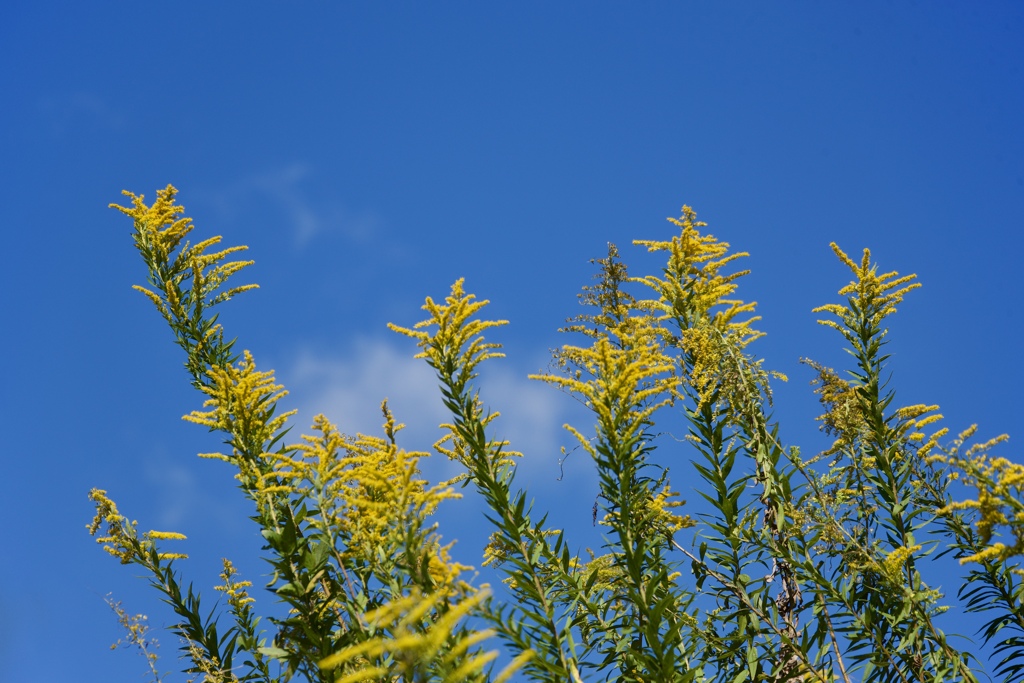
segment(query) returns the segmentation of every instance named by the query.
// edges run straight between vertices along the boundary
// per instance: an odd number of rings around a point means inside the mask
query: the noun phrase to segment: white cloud
[[[49,124],[53,133],[57,135],[62,135],[75,128],[102,128],[116,130],[124,123],[124,115],[116,110],[96,94],[85,92],[76,92],[47,97],[39,101],[38,106],[43,117]]]
[[[387,341],[365,339],[356,343],[346,356],[329,356],[303,350],[286,372],[278,373],[298,400],[299,422],[305,429],[315,414],[323,413],[347,433],[364,432],[379,434],[382,421],[379,404],[386,397],[397,420],[408,425],[400,437],[400,444],[411,450],[428,450],[441,433],[437,425],[449,420],[433,370],[421,359],[414,359],[412,350]],[[480,382],[481,396],[489,407],[502,413],[494,423],[495,435],[510,440],[512,449],[526,453],[519,466],[520,485],[542,485],[556,480],[559,475],[560,446],[569,440],[561,426],[565,421],[565,406],[570,400],[551,387],[527,378],[527,373],[508,368],[508,359],[494,361],[483,367]],[[431,457],[423,466],[430,479],[449,477],[460,471],[457,465],[448,462],[441,468],[440,457]]]
[[[202,198],[215,206],[226,219],[240,219],[240,213],[251,204],[254,197],[267,204],[271,214],[277,211],[292,234],[295,248],[303,249],[316,237],[333,233],[339,234],[358,242],[366,242],[380,229],[381,218],[371,211],[354,211],[333,200],[315,198],[306,186],[312,175],[311,167],[302,163],[294,163],[282,168],[246,176],[219,190],[203,194]]]
[[[238,530],[240,519],[244,521],[244,516],[239,515],[237,501],[231,499],[231,505],[221,497],[213,494],[200,480],[197,468],[211,468],[223,463],[196,459],[186,464],[161,455],[147,463],[146,474],[147,483],[156,490],[156,529],[178,531],[191,524],[195,524],[198,515],[205,524],[211,524],[223,530]],[[217,474],[225,474],[224,468]],[[226,474],[229,480],[231,475]]]
[[[300,409],[287,440],[297,442],[299,433],[308,433],[313,416],[322,412],[345,433],[382,434],[380,404],[386,397],[397,420],[408,425],[399,435],[399,444],[406,449],[432,452],[432,445],[442,434],[438,424],[450,421],[433,371],[422,359],[414,359],[415,348],[409,342],[365,338],[356,342],[345,355],[319,353],[309,350],[300,351],[291,363],[282,363],[277,378],[291,390],[286,406]],[[537,494],[549,493],[561,496],[579,480],[580,460],[566,465],[567,482],[558,482],[560,447],[571,440],[561,427],[575,403],[552,387],[526,378],[527,372],[514,369],[507,358],[485,364],[480,381],[481,394],[488,406],[502,414],[493,424],[495,436],[510,440],[511,448],[526,454],[519,462],[516,485]],[[146,478],[154,493],[153,528],[179,531],[195,525],[198,519],[224,533],[242,532],[248,504],[239,497],[222,495],[227,488],[233,490],[232,468],[223,463],[195,458],[182,463],[159,451],[146,464]],[[421,462],[425,477],[432,482],[450,478],[463,471],[461,466],[435,454]],[[204,480],[210,470],[217,470],[217,483]],[[586,458],[582,452],[572,457]]]

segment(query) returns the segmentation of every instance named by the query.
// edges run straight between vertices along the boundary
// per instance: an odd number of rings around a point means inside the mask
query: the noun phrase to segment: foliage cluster
[[[631,277],[613,245],[598,265],[597,281],[579,296],[585,310],[563,329],[576,341],[556,351],[552,372],[535,377],[575,396],[592,413],[592,426],[565,425],[596,465],[600,483],[593,517],[606,529],[602,553],[580,558],[515,484],[517,453],[494,435],[494,413],[474,383],[481,365],[503,354],[484,336],[505,323],[483,317],[485,305],[456,282],[442,302],[426,299],[424,321],[392,329],[413,339],[436,375],[451,418],[435,450],[463,466],[458,480],[430,484],[417,467],[430,454],[405,451],[399,444],[400,425],[384,402],[382,435],[344,435],[322,415],[296,444],[284,442],[290,415],[276,410],[285,390],[246,351],[238,355],[211,309],[255,285],[228,287],[227,280],[252,262],[228,260],[243,247],[211,251],[221,238],[184,242],[192,227],[170,185],[150,204],[128,192],[136,246],[148,269],[146,295],[170,325],[194,385],[206,397],[203,407],[184,417],[223,436],[225,451],[201,455],[230,463],[263,538],[272,573],[267,590],[287,611],[283,618],[260,618],[247,581],[224,559],[222,607],[208,610],[177,568],[186,555],[164,548],[185,538],[175,532],[140,532],[102,489],[90,493],[98,511],[90,529],[113,557],[141,567],[179,619],[169,629],[181,639],[186,674],[201,681],[490,681],[778,682],[783,681],[976,681],[981,668],[975,655],[952,646],[936,621],[951,603],[925,576],[939,558],[957,558],[968,567],[959,595],[966,609],[990,617],[981,635],[997,652],[996,679],[1019,682],[1024,671],[1024,611],[1017,557],[1024,549],[1023,467],[989,454],[1004,437],[967,447],[973,427],[945,446],[936,405],[897,406],[889,377],[885,322],[916,284],[915,277],[879,272],[866,249],[859,263],[832,246],[853,277],[836,302],[815,309],[844,338],[852,365],[842,373],[808,360],[822,405],[821,427],[835,439],[831,448],[810,458],[785,442],[771,412],[771,373],[750,349],[757,337],[755,304],[737,298],[739,254],[711,235],[686,206],[670,240],[635,242],[666,259],[661,273]],[[504,578],[503,596],[473,585],[430,519],[459,483],[475,490],[486,504],[494,531],[484,557]],[[664,462],[679,460],[688,453],[708,506],[695,519],[683,514]],[[161,678],[143,626],[117,607],[131,643],[142,648],[154,678]],[[957,478],[978,490],[976,499],[953,500]],[[672,423],[689,432],[683,443],[663,438]],[[497,638],[509,656],[501,667],[489,638]]]

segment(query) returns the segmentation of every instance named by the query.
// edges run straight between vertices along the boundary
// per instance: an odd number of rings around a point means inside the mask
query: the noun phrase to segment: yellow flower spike
[[[957,439],[957,443],[954,445],[958,447],[969,439],[976,433],[978,427],[977,423],[969,427],[958,435]]]
[[[580,444],[592,457],[596,457],[597,454],[595,449],[591,442],[591,440],[584,436],[575,428],[567,423],[562,426],[565,429],[577,439]]]
[[[212,256],[204,256],[203,253],[207,248],[221,242],[223,238],[220,236],[213,236],[194,245],[189,249],[189,253],[195,255],[195,258],[200,259],[208,259]],[[231,250],[238,250],[240,247],[235,247]]]
[[[935,432],[932,436],[928,438],[926,442],[919,447],[917,453],[919,458],[927,458],[932,450],[938,446],[939,440],[945,437],[948,433],[948,428],[941,428]]]
[[[96,537],[96,543],[102,543],[105,551],[120,560],[122,564],[128,564],[137,556],[136,549],[138,542],[137,524],[129,520],[120,514],[115,503],[106,494],[106,490],[96,489],[91,489],[89,496],[96,506],[96,514],[91,524],[87,527],[91,535],[97,536],[101,526],[106,525],[106,535]]]
[[[91,535],[96,535],[101,524],[110,518],[119,519],[120,515],[115,503],[107,496],[107,491],[100,489],[91,489],[89,497],[96,505],[96,514],[91,524],[87,527]]]
[[[220,262],[229,255],[241,251],[245,251],[249,247],[242,245],[237,245],[212,254],[196,254],[192,261],[193,268],[199,270],[208,265]],[[222,281],[226,280],[228,276],[254,263],[254,261],[235,261],[222,264],[213,269],[210,274],[206,275],[207,279],[213,279]]]
[[[133,285],[132,288],[144,294],[154,304],[161,315],[167,318],[169,314],[166,306],[163,300],[156,294],[147,288],[137,285]]]
[[[197,457],[205,459],[215,459],[230,463],[233,462],[232,457],[225,454],[219,453],[198,453]]]
[[[253,356],[246,350],[244,356],[237,366],[215,367],[210,369],[212,384],[201,388],[210,398],[204,402],[204,407],[213,407],[211,411],[194,411],[182,418],[187,421],[224,431],[235,436],[261,443],[268,441],[283,428],[288,418],[298,411],[289,411],[270,419],[269,412],[275,403],[288,394],[281,385],[275,384],[273,371],[257,372]]]
[[[736,259],[748,256],[746,252],[728,253],[730,244],[719,241],[711,235],[702,235],[698,230],[707,224],[696,220],[696,213],[688,206],[684,206],[681,219],[668,219],[682,229],[679,235],[668,241],[636,240],[633,244],[646,247],[650,252],[669,251],[669,258],[664,279],[652,275],[634,280],[648,285],[660,294],[659,308],[666,314],[683,313],[699,318],[708,316],[714,307],[722,305],[733,306],[735,310],[720,316],[720,324],[725,328],[736,314],[753,311],[753,305],[727,300],[737,287],[736,281],[750,272],[746,269],[727,275],[721,275],[722,269]]]
[[[829,245],[839,259],[852,270],[856,272],[858,271],[858,267],[842,249],[834,242]],[[864,258],[866,261],[870,257],[868,250],[865,250]]]
[[[155,293],[143,287],[135,287],[156,304],[161,313],[173,326],[182,325],[203,307],[213,306],[227,300],[240,293],[258,287],[252,284],[221,291],[221,287],[230,276],[252,263],[252,261],[223,262],[228,255],[247,248],[238,246],[207,254],[206,250],[221,241],[220,237],[211,237],[192,246],[186,243],[178,249],[181,241],[193,228],[191,219],[182,215],[185,208],[175,203],[176,190],[171,185],[159,192],[153,206],[146,206],[143,197],[126,191],[125,195],[132,198],[132,207],[125,207],[114,204],[109,205],[134,219],[135,241],[149,268],[151,281],[159,274],[161,280]]]
[[[429,359],[436,367],[442,364],[445,357],[450,356],[460,364],[464,376],[471,376],[474,369],[483,361],[505,355],[495,350],[501,348],[500,344],[485,343],[481,335],[487,329],[508,324],[508,321],[469,320],[487,304],[489,300],[473,301],[474,295],[465,293],[463,287],[464,279],[459,279],[452,286],[450,295],[446,297],[444,305],[438,305],[428,296],[422,309],[430,314],[429,319],[416,323],[411,329],[388,323],[389,328],[396,332],[415,339],[422,350],[416,357]],[[436,331],[432,334],[420,330],[427,327],[437,327]]]
[[[851,269],[856,279],[839,290],[840,296],[850,296],[850,305],[828,304],[814,308],[812,312],[826,312],[835,315],[841,321],[819,320],[819,324],[835,328],[844,334],[846,338],[856,345],[858,336],[863,336],[859,330],[863,327],[878,328],[885,317],[892,314],[908,292],[921,286],[919,282],[914,282],[916,275],[899,276],[895,270],[878,276],[876,269],[870,262],[870,250],[865,249],[860,265],[855,264],[834,242],[831,247],[841,261]]]
[[[647,247],[648,251],[668,252],[668,261],[662,276],[647,276],[628,280],[646,285],[654,291],[658,298],[636,302],[635,309],[653,314],[658,339],[684,351],[685,381],[695,391],[698,409],[716,395],[719,401],[751,406],[771,397],[769,378],[776,375],[761,368],[760,363],[744,356],[744,348],[765,334],[752,326],[761,318],[754,314],[757,302],[745,302],[734,297],[740,279],[750,271],[724,272],[735,260],[748,256],[746,252],[729,253],[730,244],[699,232],[706,224],[696,220],[696,215],[690,207],[684,205],[682,217],[669,220],[681,228],[680,233],[668,241],[637,240],[634,244]],[[670,334],[667,321],[679,328]]]
[[[432,487],[418,477],[418,461],[426,453],[409,453],[398,447],[391,440],[401,427],[387,410],[384,427],[387,438],[359,434],[354,437],[343,436],[322,414],[314,418],[314,429],[319,435],[302,437],[302,443],[287,447],[287,454],[268,454],[275,467],[265,478],[270,483],[277,481],[276,477],[289,480],[289,489],[316,491],[320,517],[309,518],[312,524],[344,539],[342,556],[361,558],[374,564],[380,554],[390,554],[395,539],[391,530],[403,528],[414,519],[422,520],[429,516],[443,500],[459,497],[446,482]],[[438,583],[451,589],[460,573],[468,567],[451,561],[446,547],[435,545],[428,570]]]
[[[451,649],[444,658],[445,663],[451,663],[461,658],[468,652],[470,648],[494,636],[497,633],[492,629],[487,629],[472,633],[462,640]]]
[[[920,428],[932,424],[941,420],[945,417],[941,414],[935,413],[937,414],[928,415],[923,419],[915,421],[915,428]]]
[[[583,381],[572,376],[552,375],[530,375],[530,379],[537,379],[562,387],[581,396],[597,417],[599,435],[609,438],[613,435],[628,440],[640,431],[655,411],[671,402],[678,380],[672,373],[673,367],[656,343],[650,342],[631,347],[632,338],[627,337],[623,348],[617,348],[607,337],[598,337],[589,349],[567,346],[562,348],[579,364],[585,367],[594,379]],[[596,456],[596,450],[589,440],[570,424],[564,426],[592,456]]]
[[[520,669],[537,655],[532,649],[527,649],[522,652],[513,659],[497,676],[492,683],[505,683]],[[575,683],[582,683],[579,678],[579,675],[574,664],[572,664],[572,672]]]
[[[966,451],[965,456],[967,458],[973,457],[977,454],[987,452],[997,445],[1006,441],[1010,438],[1008,434],[1002,434],[983,443],[976,444],[972,446]],[[973,435],[976,426],[971,429],[970,435]]]
[[[166,553],[162,552],[158,554],[158,559],[162,560],[188,559],[188,555],[184,553]]]
[[[258,487],[258,491],[263,494],[282,493],[292,493],[297,490],[293,487],[282,485],[273,485],[269,486],[262,486]]]
[[[375,681],[387,680],[381,677],[388,673],[388,669],[381,667],[369,667],[369,668],[358,670],[343,676],[336,679],[334,683],[357,683],[363,681]]]
[[[647,504],[652,520],[652,524],[660,531],[671,535],[685,528],[693,527],[696,523],[687,515],[681,516],[674,514],[671,510],[685,505],[685,501],[670,499],[678,497],[678,493],[671,490],[666,484]]]
[[[498,651],[492,651],[464,659],[462,663],[456,669],[443,679],[442,683],[460,683],[471,680],[479,680],[479,676],[486,666],[492,661],[498,657]]]
[[[155,540],[185,540],[185,535],[174,532],[148,531],[140,540],[137,528],[137,522],[130,521],[119,513],[115,503],[106,495],[106,491],[99,489],[93,489],[88,496],[96,504],[96,514],[91,524],[87,527],[91,535],[97,536],[96,542],[103,544],[104,550],[125,564],[145,558],[147,550],[153,547]],[[160,560],[185,559],[187,555],[180,553],[157,553]],[[100,527],[106,524],[106,535],[98,536]]]
[[[134,219],[137,226],[144,230],[147,237],[163,258],[167,257],[193,228],[191,218],[180,218],[184,211],[184,206],[174,204],[177,191],[171,184],[157,192],[157,199],[152,206],[145,206],[143,195],[137,195],[126,190],[121,193],[132,199],[132,207],[128,208],[113,203],[109,205]]]
[[[977,490],[977,498],[954,502],[939,510],[940,515],[960,510],[978,510],[974,523],[980,545],[986,546],[973,555],[961,559],[961,564],[972,562],[1005,562],[1014,557],[1024,555],[1024,466],[1001,457],[991,458],[989,451],[1009,438],[1004,434],[964,449],[966,442],[975,435],[978,425],[972,425],[957,436],[953,443],[943,450],[932,444],[940,453],[928,457],[929,462],[948,465],[950,479],[956,479]],[[1012,544],[993,542],[992,538],[1003,531],[1015,539]]]
[[[450,551],[454,544],[453,542],[446,545],[437,547],[435,553],[430,557],[428,570],[436,586],[440,587],[439,590],[451,590],[455,585],[460,575],[464,572],[474,568],[457,562],[451,558]]]
[[[933,411],[938,410],[939,406],[935,405],[930,406],[922,404],[918,404],[916,405],[903,407],[896,410],[896,416],[902,419],[914,420],[924,414]]]
[[[908,560],[912,557],[914,553],[920,550],[923,546],[918,543],[910,547],[899,547],[887,554],[880,566],[883,574],[893,583],[901,586],[904,580],[901,574]]]
[[[213,588],[218,591],[225,593],[229,605],[236,610],[243,609],[246,605],[254,603],[256,600],[250,597],[245,589],[252,586],[251,581],[240,581],[236,580],[238,573],[231,561],[226,558],[222,558],[223,569],[220,576],[224,583]]]

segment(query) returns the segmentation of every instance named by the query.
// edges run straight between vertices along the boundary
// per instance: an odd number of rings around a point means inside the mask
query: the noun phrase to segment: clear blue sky
[[[596,484],[582,455],[569,459],[563,481],[555,481],[562,422],[574,416],[571,400],[524,377],[543,367],[559,326],[611,240],[638,269],[658,266],[627,245],[634,238],[667,239],[674,230],[664,219],[690,203],[715,235],[752,254],[740,295],[758,301],[768,337],[757,344],[768,365],[791,375],[776,401],[785,439],[812,452],[822,444],[802,356],[842,363],[839,336],[815,325],[812,307],[831,301],[849,277],[827,246],[834,239],[852,254],[870,246],[884,269],[918,274],[925,288],[912,293],[895,320],[891,347],[899,403],[939,403],[953,432],[979,421],[983,433],[1021,436],[1020,271],[1024,202],[1024,5],[1012,2],[560,3],[36,3],[9,5],[0,14],[0,195],[4,218],[3,341],[4,494],[0,506],[7,530],[0,561],[0,681],[139,681],[145,665],[133,652],[109,652],[119,629],[101,597],[110,591],[157,626],[169,620],[151,591],[87,537],[88,489],[103,486],[142,527],[179,530],[189,535],[187,570],[212,604],[220,553],[228,553],[259,583],[258,540],[226,466],[194,458],[217,440],[179,417],[200,405],[163,321],[130,286],[143,278],[125,217],[105,207],[125,188],[148,195],[173,182],[201,234],[251,246],[251,278],[263,286],[223,309],[227,328],[288,386],[300,429],[322,410],[350,431],[376,429],[378,400],[389,395],[414,447],[428,445],[441,415],[429,371],[411,360],[412,345],[386,331],[385,322],[415,323],[424,295],[441,296],[458,276],[512,323],[498,335],[510,355],[484,377],[485,398],[505,413],[508,435],[528,453],[522,475],[553,519],[586,535]],[[459,559],[473,564],[484,532],[471,499],[442,515],[445,536],[459,538]],[[672,482],[690,489],[686,452],[679,452]],[[176,642],[163,637],[164,667],[174,668]]]

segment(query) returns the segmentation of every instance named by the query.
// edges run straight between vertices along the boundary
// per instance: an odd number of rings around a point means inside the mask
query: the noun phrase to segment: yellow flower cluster
[[[143,544],[151,544],[157,540],[186,540],[186,535],[175,532],[152,531],[145,532]],[[160,552],[158,556],[160,560],[188,559],[188,555],[184,553],[174,552]]]
[[[511,557],[515,557],[517,551],[510,539],[500,531],[496,531],[491,534],[483,552],[483,566],[499,566]],[[563,532],[558,529],[545,529],[540,531],[540,535],[546,538],[554,538]],[[508,578],[504,582],[509,583]]]
[[[442,679],[443,683],[456,683],[491,680],[495,683],[503,683],[533,657],[533,651],[526,650],[515,658],[492,680],[483,675],[486,666],[498,656],[497,651],[476,654],[470,649],[495,634],[490,630],[478,631],[464,635],[450,649],[444,650],[460,621],[473,612],[490,596],[485,587],[442,612],[445,596],[441,594],[424,595],[416,590],[364,615],[363,622],[372,630],[390,634],[373,638],[335,653],[320,662],[321,669],[353,669],[335,678],[335,683],[388,680],[397,675],[403,680],[426,680],[425,665],[436,662],[449,673]],[[390,666],[382,665],[387,658],[393,662]]]
[[[443,423],[439,425],[445,432],[441,439],[433,444],[433,448],[439,453],[454,461],[459,462],[468,467],[470,467],[465,443],[459,435],[456,426],[450,423]],[[508,448],[510,441],[494,442],[495,447],[500,447],[500,453],[495,463],[497,467],[513,467],[516,458],[522,457],[522,453]],[[502,414],[498,411],[489,412],[484,416],[482,403],[477,398],[475,407],[482,416],[480,419],[482,426],[486,427]],[[453,478],[449,483],[457,483],[466,479],[469,474],[462,473]]]
[[[269,468],[260,475],[256,487],[262,494],[281,493],[302,493],[309,490],[317,490],[326,498],[335,497],[339,484],[339,475],[349,464],[343,457],[347,447],[346,437],[322,414],[315,416],[312,427],[319,434],[315,436],[302,435],[302,443],[290,446],[279,453],[266,453],[262,456],[269,461]],[[293,457],[292,453],[297,453],[299,457]]]
[[[92,489],[88,497],[96,504],[96,514],[91,524],[87,527],[91,535],[96,536],[99,532],[100,527],[106,524],[106,536],[100,536],[96,539],[97,543],[103,543],[105,551],[121,560],[122,565],[130,563],[135,556],[137,540],[137,522],[130,522],[120,514],[115,503],[106,494],[106,490]]]
[[[759,363],[743,356],[745,347],[765,334],[751,327],[760,317],[752,315],[740,321],[738,317],[755,312],[756,302],[747,302],[734,298],[738,279],[749,273],[746,269],[725,275],[725,268],[737,259],[747,256],[746,252],[729,253],[729,244],[699,231],[707,224],[697,220],[695,212],[688,206],[683,206],[681,218],[669,220],[681,229],[680,234],[667,241],[637,240],[634,244],[646,247],[649,252],[668,252],[668,260],[662,277],[652,275],[631,280],[647,285],[657,294],[657,299],[637,301],[637,307],[656,316],[657,322],[675,321],[679,327],[679,338],[668,337],[686,354],[687,380],[696,393],[700,406],[709,401],[716,390],[720,391],[719,399],[739,406],[760,404],[760,396],[751,395],[761,390],[771,397],[766,375]],[[781,373],[769,373],[784,381]]]
[[[574,318],[566,331],[583,333],[591,339],[588,347],[565,345],[555,354],[558,366],[568,370],[564,376],[546,374],[530,376],[573,392],[596,416],[596,440],[570,425],[564,426],[591,456],[599,460],[604,452],[635,453],[642,451],[642,442],[655,412],[681,396],[684,382],[694,389],[699,405],[711,400],[752,407],[761,405],[761,390],[768,391],[766,374],[757,362],[743,355],[745,347],[763,334],[753,328],[755,304],[734,299],[738,279],[748,272],[725,273],[731,264],[745,253],[729,254],[729,245],[699,231],[704,225],[690,207],[684,207],[681,219],[670,219],[681,231],[669,241],[634,241],[651,252],[667,252],[667,264],[661,276],[629,278],[612,245],[607,259],[599,260],[601,284],[585,289],[580,301],[599,311]],[[656,485],[641,504],[632,506],[633,521],[650,532],[669,535],[694,523],[689,517],[674,513],[682,504],[668,486]],[[624,283],[642,284],[654,291],[655,298],[638,300],[618,288]],[[603,523],[616,524],[615,511],[610,511]]]
[[[880,564],[880,568],[884,576],[895,585],[903,585],[907,580],[901,575],[907,562],[913,555],[923,547],[921,544],[916,544],[909,547],[902,546],[895,549],[886,555]]]
[[[678,516],[671,510],[685,506],[685,501],[674,499],[678,497],[678,492],[671,491],[669,486],[665,485],[647,504],[649,514],[652,520],[652,526],[658,531],[670,536],[676,532],[686,528],[692,527],[696,524],[689,515]]]
[[[121,192],[132,199],[132,207],[125,207],[111,203],[110,207],[118,210],[132,218],[137,226],[143,231],[148,243],[161,261],[168,261],[171,254],[194,227],[191,218],[183,216],[184,206],[175,203],[177,189],[169,184],[165,189],[157,191],[157,199],[150,207],[145,204],[143,195],[137,195],[127,190]]]
[[[428,297],[422,309],[428,312],[430,317],[416,324],[411,329],[389,323],[389,328],[396,332],[414,338],[422,351],[415,357],[426,358],[437,370],[454,372],[457,367],[463,376],[468,378],[480,363],[490,358],[503,357],[502,353],[495,351],[502,346],[496,343],[486,343],[481,335],[486,329],[509,324],[506,320],[491,321],[472,318],[476,313],[489,304],[489,300],[473,301],[475,296],[464,292],[464,279],[459,279],[452,285],[450,295],[446,297],[444,304],[438,304]],[[437,327],[435,332],[421,331],[430,327]]]
[[[146,296],[169,322],[186,320],[190,312],[186,305],[212,306],[227,300],[242,292],[257,288],[255,284],[244,285],[223,291],[218,291],[231,275],[250,265],[253,261],[224,261],[231,253],[247,250],[246,246],[235,246],[210,254],[205,253],[208,248],[220,243],[221,237],[215,236],[191,246],[186,243],[172,260],[172,255],[184,239],[194,228],[191,218],[183,216],[184,206],[175,203],[177,190],[170,185],[158,192],[156,201],[147,207],[143,196],[125,190],[123,194],[131,198],[132,206],[109,205],[134,219],[136,243],[151,269],[151,277],[157,278],[154,284],[161,290],[163,297],[147,288],[137,285],[132,287]],[[192,293],[185,293],[181,288],[186,279],[191,279]]]
[[[638,437],[654,412],[673,401],[675,391],[679,381],[673,372],[675,363],[663,353],[657,342],[641,343],[635,346],[617,346],[609,338],[598,338],[590,348],[567,346],[563,348],[591,379],[584,381],[577,377],[545,374],[529,376],[562,387],[580,396],[598,418],[598,434],[606,438],[626,442]],[[565,428],[575,436],[585,450],[596,457],[597,453],[591,441],[571,425],[565,424]]]
[[[681,233],[668,241],[636,240],[633,244],[646,247],[649,252],[668,252],[669,256],[663,279],[653,275],[634,280],[646,284],[659,294],[659,301],[647,303],[660,313],[663,320],[677,315],[691,325],[707,318],[721,333],[730,332],[741,340],[741,348],[764,334],[749,327],[760,318],[753,317],[741,322],[735,322],[736,316],[754,311],[757,302],[746,303],[730,298],[738,286],[736,281],[751,271],[743,270],[726,275],[722,273],[723,268],[735,260],[750,255],[745,252],[729,253],[729,243],[718,241],[713,235],[702,235],[699,229],[708,225],[696,219],[696,214],[690,206],[683,206],[681,218],[668,218],[681,229]]]
[[[870,263],[870,250],[865,249],[859,266],[834,243],[831,247],[840,260],[850,268],[857,278],[838,291],[841,296],[849,296],[848,305],[828,304],[815,308],[812,312],[825,312],[834,314],[842,323],[832,320],[818,320],[820,324],[836,329],[857,347],[859,343],[860,329],[879,329],[883,319],[896,311],[896,307],[908,292],[921,286],[919,282],[913,282],[917,275],[899,277],[896,271],[878,275],[876,266]],[[883,330],[879,336],[885,336]]]
[[[962,446],[975,434],[977,426],[973,425],[959,435],[943,453],[931,456],[930,461],[944,463],[952,468],[951,477],[977,490],[977,499],[956,502],[942,509],[940,513],[969,509],[977,510],[978,516],[975,525],[981,545],[988,546],[973,555],[961,559],[961,563],[994,561],[1003,562],[1013,557],[1024,555],[1024,465],[1012,462],[1005,458],[988,456],[991,449],[1010,438],[1004,434],[984,442],[975,444],[961,453]],[[991,541],[1002,526],[1013,540],[1010,544]]]
[[[642,502],[640,507],[636,514],[637,521],[650,535],[659,534],[664,537],[671,538],[677,531],[695,526],[696,522],[688,515],[678,515],[671,511],[684,506],[686,501],[678,499],[678,492],[672,491],[669,485],[664,485],[662,489]],[[608,526],[612,526],[615,516],[620,513],[616,511],[607,513],[599,523]]]
[[[220,575],[224,583],[214,588],[226,594],[229,605],[237,610],[241,609],[247,605],[256,601],[248,595],[246,588],[251,587],[251,581],[239,581],[235,578],[239,574],[229,559],[222,558],[223,570]]]
[[[855,388],[847,381],[841,378],[834,370],[809,359],[802,359],[804,363],[810,366],[817,372],[817,376],[813,382],[816,394],[827,412],[817,418],[824,432],[836,437],[834,443],[823,455],[838,453],[852,446],[855,442],[867,429],[863,410]]]
[[[699,320],[693,327],[683,329],[680,334],[680,345],[689,360],[688,382],[698,396],[698,408],[710,400],[715,389],[726,388],[722,386],[728,379],[731,387],[737,385],[735,374],[727,370],[728,365],[734,365],[728,339],[715,326]]]
[[[96,513],[92,522],[87,527],[91,535],[96,536],[104,524],[106,525],[105,535],[97,537],[96,542],[104,544],[104,550],[119,559],[123,565],[136,561],[145,564],[149,561],[147,554],[155,545],[155,540],[186,540],[185,535],[175,532],[148,531],[139,539],[137,522],[129,520],[120,514],[114,501],[108,497],[106,490],[91,489],[89,496],[96,506]],[[183,553],[161,553],[156,554],[159,560],[187,559],[187,555]]]
[[[943,419],[943,415],[937,412],[940,406],[936,405],[918,404],[897,409],[896,415],[902,421],[898,434],[911,442],[920,444],[916,450],[917,457],[925,458],[932,450],[938,446],[939,440],[948,434],[948,429],[944,427],[936,430],[929,436],[924,433],[922,429]]]
[[[344,539],[342,557],[353,557],[372,562],[381,553],[388,554],[398,542],[395,536],[415,520],[424,520],[432,514],[443,500],[460,497],[446,481],[432,487],[419,477],[418,461],[427,453],[407,452],[396,445],[394,437],[404,426],[396,423],[385,401],[381,406],[385,417],[385,438],[359,434],[354,437],[344,435],[323,415],[315,416],[313,426],[315,436],[302,436],[302,442],[289,447],[282,452],[263,454],[272,465],[260,478],[258,489],[264,493],[280,492],[312,498],[321,514],[309,518],[310,523],[328,535],[339,535]],[[447,547],[434,544],[428,571],[438,586],[452,586],[467,567],[451,560]]]
[[[421,351],[415,357],[427,359],[428,363],[437,370],[443,382],[449,382],[458,394],[466,391],[480,363],[490,359],[504,357],[500,344],[485,341],[483,334],[488,329],[509,324],[504,320],[487,320],[475,317],[488,304],[488,300],[474,301],[475,295],[464,292],[464,279],[459,279],[453,284],[444,304],[438,304],[428,296],[422,309],[428,312],[429,317],[409,328],[389,323],[390,330],[415,339]],[[434,446],[435,450],[449,458],[469,466],[469,454],[456,426],[451,423],[442,423],[440,427],[447,432]],[[492,441],[487,443],[495,458],[494,467],[509,468],[522,453],[507,449],[508,441]],[[486,413],[478,396],[473,395],[471,408],[481,428],[485,428],[500,415],[497,411]],[[449,483],[465,479],[464,474]]]
[[[224,669],[216,657],[210,657],[200,646],[193,642],[187,641],[187,648],[188,656],[194,668],[190,669],[191,672],[204,674],[202,679],[188,679],[187,683],[239,683],[238,677],[233,673]]]
[[[273,371],[258,371],[251,353],[245,351],[244,356],[237,366],[213,367],[209,370],[211,383],[201,388],[210,398],[204,402],[204,407],[213,408],[208,411],[194,411],[182,418],[188,421],[206,426],[213,430],[219,430],[231,435],[235,451],[231,456],[216,453],[200,455],[233,462],[240,453],[253,450],[257,452],[283,428],[288,418],[295,414],[294,410],[272,417],[277,402],[287,394],[282,385],[276,384]]]
[[[856,440],[866,432],[867,426],[857,389],[847,381],[843,379],[832,369],[808,359],[801,360],[818,372],[814,381],[815,391],[827,412],[817,418],[823,431],[836,437],[835,443],[821,455],[838,453],[852,446]],[[925,457],[949,431],[943,427],[928,436],[921,430],[943,419],[942,415],[936,412],[940,408],[936,405],[917,404],[896,409],[895,415],[899,420],[897,435],[907,441],[920,444],[916,450],[918,457]]]

